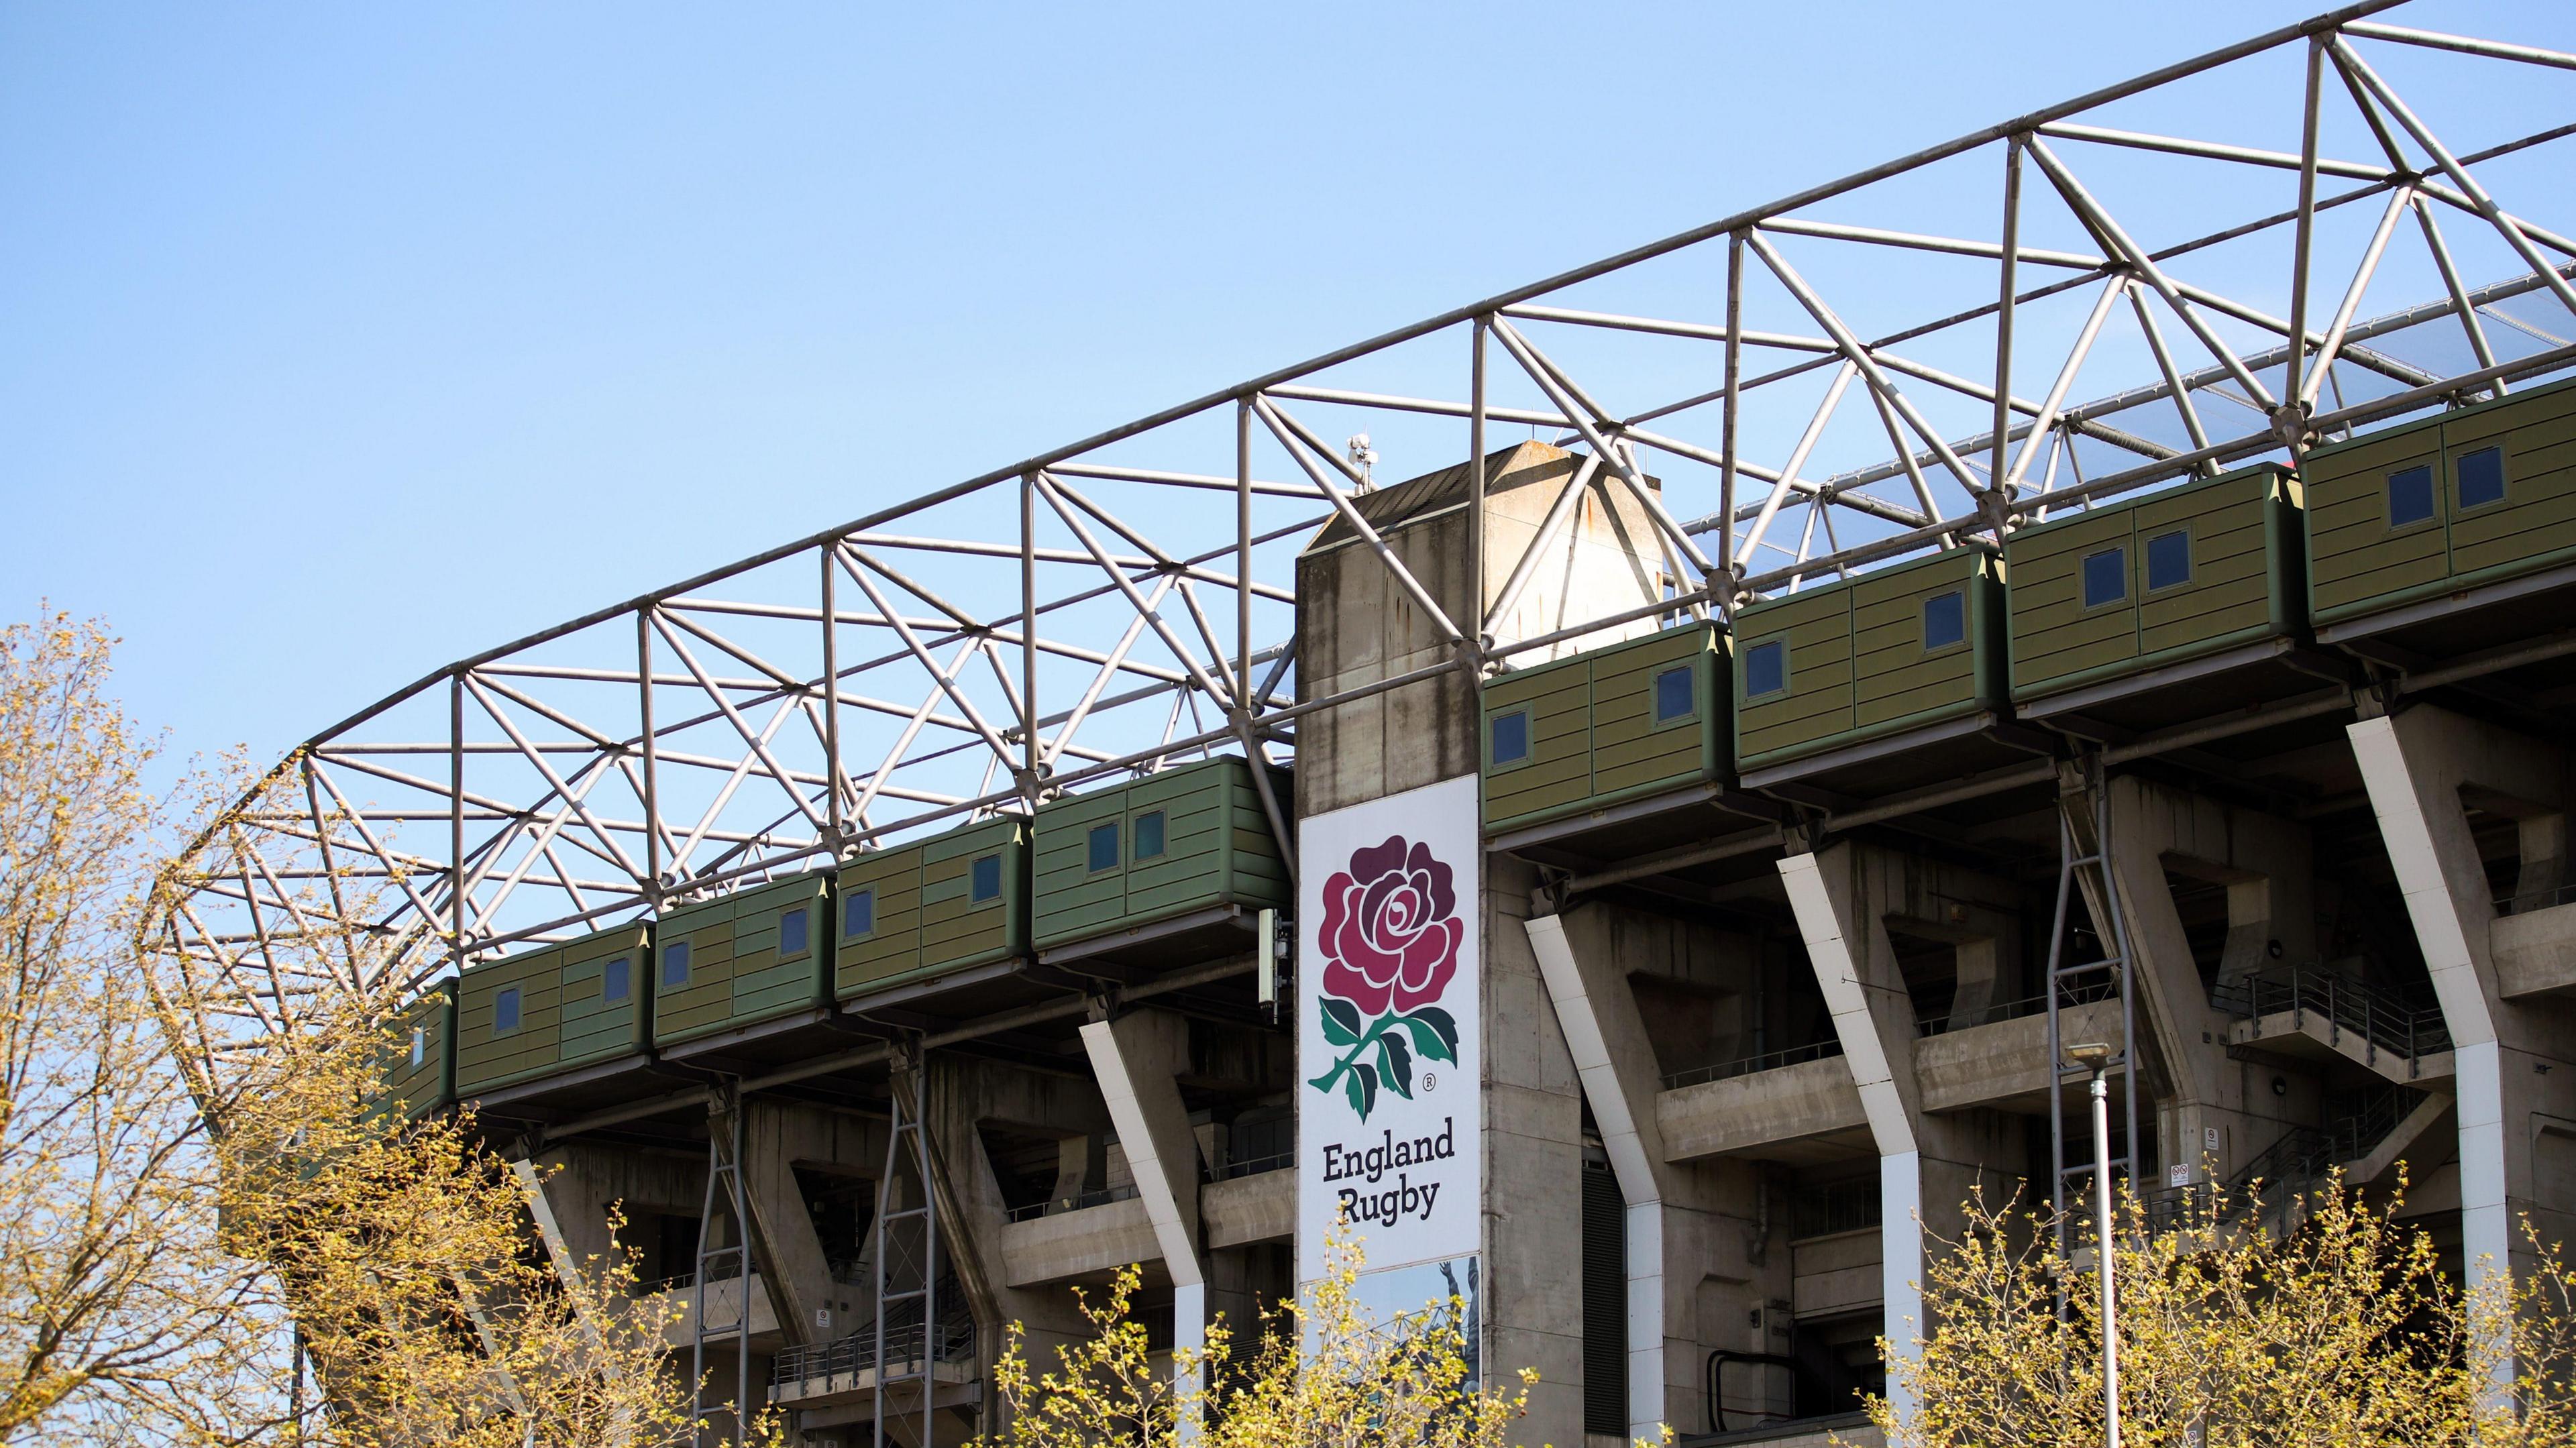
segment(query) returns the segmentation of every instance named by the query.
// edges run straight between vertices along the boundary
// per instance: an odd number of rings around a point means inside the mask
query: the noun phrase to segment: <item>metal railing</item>
[[[1929,1037],[1969,1028],[2044,1014],[2047,1004],[2045,993],[1951,1013],[1917,1021],[1918,1036]],[[2084,1005],[2118,998],[2117,980],[2106,978],[2060,985],[2060,1006]]]
[[[2440,1010],[2393,988],[2357,981],[2309,965],[2276,972],[2267,972],[2221,987],[2212,993],[2212,1003],[2246,1020],[2290,1012],[2316,1016],[2330,1023],[2336,1031],[2353,1033],[2377,1048],[2410,1060],[2451,1049],[2452,1041]]]
[[[1021,1222],[1136,1198],[1140,1190],[1131,1184],[1086,1192],[1075,1196],[1047,1200],[1012,1209],[1007,1214],[1010,1221]]]
[[[2528,914],[2576,901],[2576,884],[2569,884],[2550,890],[2526,893],[2509,891],[2494,897],[2493,903],[2496,915]]]
[[[2425,1092],[2393,1084],[2339,1098],[2334,1116],[2325,1128],[2296,1127],[2234,1172],[2227,1180],[2228,1208],[2218,1220],[2275,1220],[2336,1170],[2368,1157],[2425,1099]],[[2163,1189],[2150,1196],[2145,1203],[2150,1224],[2165,1228],[2186,1219],[2193,1204],[2206,1202],[2213,1193],[2209,1183]]]
[[[770,1381],[772,1389],[795,1388],[834,1378],[848,1378],[855,1387],[857,1374],[872,1372],[878,1365],[876,1325],[869,1323],[853,1334],[825,1343],[787,1349],[774,1357]],[[948,1319],[936,1324],[933,1346],[934,1361],[944,1363],[974,1361],[976,1333],[971,1319]],[[924,1335],[921,1323],[888,1326],[885,1337],[886,1359],[900,1366],[920,1360]]]
[[[1672,1073],[1663,1078],[1663,1089],[1670,1090],[1843,1055],[1843,1047],[1838,1039],[1828,1039],[1752,1057]]]
[[[1241,1160],[1229,1161],[1217,1173],[1218,1179],[1225,1180],[1261,1174],[1293,1167],[1295,1160],[1294,1150]]]

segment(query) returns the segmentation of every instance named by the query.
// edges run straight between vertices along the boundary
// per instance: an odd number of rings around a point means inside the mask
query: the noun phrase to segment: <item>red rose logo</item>
[[[1456,902],[1450,866],[1433,858],[1427,846],[1395,835],[1380,845],[1355,851],[1346,871],[1336,872],[1325,885],[1321,947],[1327,959],[1321,984],[1324,991],[1349,1001],[1367,1015],[1409,1010],[1437,1001],[1454,974],[1464,926],[1455,913]]]
[[[1339,1053],[1331,1069],[1307,1084],[1330,1095],[1338,1088],[1364,1122],[1384,1089],[1412,1097],[1416,1057],[1457,1064],[1460,1035],[1453,1017],[1435,1004],[1455,975],[1466,926],[1459,918],[1451,866],[1434,858],[1427,845],[1393,835],[1378,846],[1361,848],[1325,884],[1319,943],[1324,958],[1320,1026],[1325,1042]]]

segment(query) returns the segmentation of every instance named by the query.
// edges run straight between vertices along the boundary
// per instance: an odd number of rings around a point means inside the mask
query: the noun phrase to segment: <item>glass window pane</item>
[[[2089,608],[2119,601],[2126,596],[2127,569],[2125,548],[2114,548],[2087,555],[2082,562],[2082,604]]]
[[[1120,825],[1114,822],[1093,826],[1088,833],[1088,869],[1095,872],[1113,869],[1120,864]]]
[[[976,858],[970,866],[970,888],[971,902],[978,903],[998,900],[1001,895],[1001,858],[997,853]]]
[[[625,1001],[630,995],[630,960],[625,957],[618,957],[607,962],[603,968],[602,983],[602,1001],[607,1002]]]
[[[1138,816],[1134,826],[1134,856],[1138,859],[1161,857],[1165,851],[1165,813],[1158,810]]]
[[[1745,666],[1746,691],[1749,698],[1785,691],[1786,686],[1785,640],[1771,640],[1755,645],[1747,654]]]
[[[501,990],[498,994],[495,1007],[495,1033],[512,1033],[519,1028],[521,1015],[520,1003],[521,997],[520,990],[514,987]]]
[[[874,896],[872,887],[858,891],[844,898],[842,932],[843,938],[855,938],[873,933]]]
[[[808,913],[806,908],[800,907],[784,912],[780,918],[779,935],[779,955],[783,958],[804,953],[808,946]]]
[[[661,952],[662,968],[660,984],[665,988],[687,986],[690,976],[690,948],[686,940],[663,947]]]
[[[1529,755],[1529,719],[1526,711],[1514,711],[1494,717],[1491,725],[1493,762],[1498,765],[1518,761]]]
[[[426,1044],[426,1029],[416,1027],[411,1033],[410,1065],[416,1069],[425,1064]]]
[[[2426,521],[2434,516],[2433,478],[2430,466],[2417,466],[2389,474],[2387,481],[2387,524],[2393,528]]]
[[[2506,484],[2500,447],[2490,446],[2464,454],[2456,462],[2459,507],[2463,510],[2504,501]]]
[[[2178,530],[2153,537],[2146,543],[2146,586],[2151,591],[2191,582],[2190,538],[2188,531]]]
[[[1925,600],[1922,609],[1923,647],[1928,651],[1960,644],[1965,640],[1964,591],[1950,591],[1935,595]]]
[[[1691,669],[1685,666],[1662,670],[1655,677],[1655,717],[1658,723],[1690,716],[1695,711],[1695,688]]]

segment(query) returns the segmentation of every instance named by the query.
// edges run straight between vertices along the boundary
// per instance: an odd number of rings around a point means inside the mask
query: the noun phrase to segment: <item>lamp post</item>
[[[2121,1448],[2119,1383],[2115,1309],[2113,1227],[2108,1130],[2107,1070],[2113,1049],[2107,1042],[2085,1042],[2065,1046],[2066,1057],[2090,1071],[2090,1087],[2100,1303],[2101,1355],[2105,1421],[2105,1448]]]

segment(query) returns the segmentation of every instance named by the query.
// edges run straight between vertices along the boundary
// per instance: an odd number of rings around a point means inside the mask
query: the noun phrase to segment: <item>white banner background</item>
[[[1299,1050],[1297,1275],[1301,1284],[1324,1275],[1328,1237],[1347,1211],[1370,1272],[1474,1255],[1479,1251],[1481,1206],[1480,985],[1481,896],[1478,780],[1471,775],[1304,819],[1300,824],[1296,1015]]]

